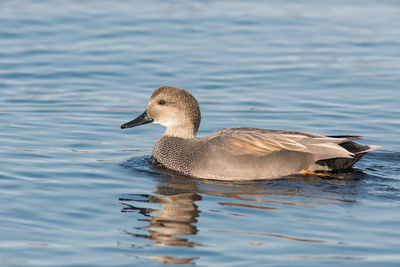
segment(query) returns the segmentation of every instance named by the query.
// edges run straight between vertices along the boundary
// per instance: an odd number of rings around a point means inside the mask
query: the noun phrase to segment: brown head
[[[169,86],[163,86],[154,91],[149,101],[146,111],[137,118],[121,126],[121,128],[128,128],[151,122],[165,126],[167,129],[165,133],[167,135],[185,138],[194,138],[196,135],[200,124],[201,116],[200,109],[197,101],[190,93],[183,89]]]

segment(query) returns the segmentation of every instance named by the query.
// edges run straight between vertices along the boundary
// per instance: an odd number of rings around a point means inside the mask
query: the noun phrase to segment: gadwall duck
[[[166,131],[156,142],[153,149],[153,156],[157,163],[182,174],[198,178],[225,180],[239,180],[272,179],[297,174],[319,171],[338,171],[350,168],[364,155],[368,152],[379,148],[379,146],[368,146],[355,143],[359,136],[325,136],[316,134],[293,131],[260,129],[243,127],[223,129],[202,138],[196,137],[201,118],[200,108],[197,101],[190,93],[183,89],[168,86],[164,86],[155,90],[152,94],[146,109],[139,117],[122,125],[122,129],[128,128],[152,122],[166,127]]]

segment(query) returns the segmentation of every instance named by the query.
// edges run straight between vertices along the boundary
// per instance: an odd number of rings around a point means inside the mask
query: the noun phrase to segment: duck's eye
[[[163,105],[166,103],[165,100],[160,100],[159,99],[158,104]]]

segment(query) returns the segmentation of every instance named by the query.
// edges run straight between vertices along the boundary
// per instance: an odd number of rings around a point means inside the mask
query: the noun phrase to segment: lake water
[[[203,266],[293,266],[400,266],[400,3],[396,1],[99,1],[9,1],[0,1],[0,266],[157,266],[169,263]],[[364,135],[360,143],[382,145],[382,149],[368,154],[353,171],[337,179],[304,176],[242,183],[198,180],[174,175],[149,164],[153,144],[164,130],[161,126],[147,125],[122,131],[119,126],[142,112],[153,89],[163,85],[171,85],[187,89],[198,98],[203,115],[199,135],[204,136],[221,128],[239,126],[297,130],[330,135],[341,134]]]

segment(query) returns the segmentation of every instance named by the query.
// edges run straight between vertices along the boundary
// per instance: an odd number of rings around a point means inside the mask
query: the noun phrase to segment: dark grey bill
[[[146,111],[139,116],[135,119],[128,122],[122,125],[121,124],[121,129],[123,129],[133,127],[144,124],[148,123],[153,122],[153,119],[149,118],[146,112]]]

